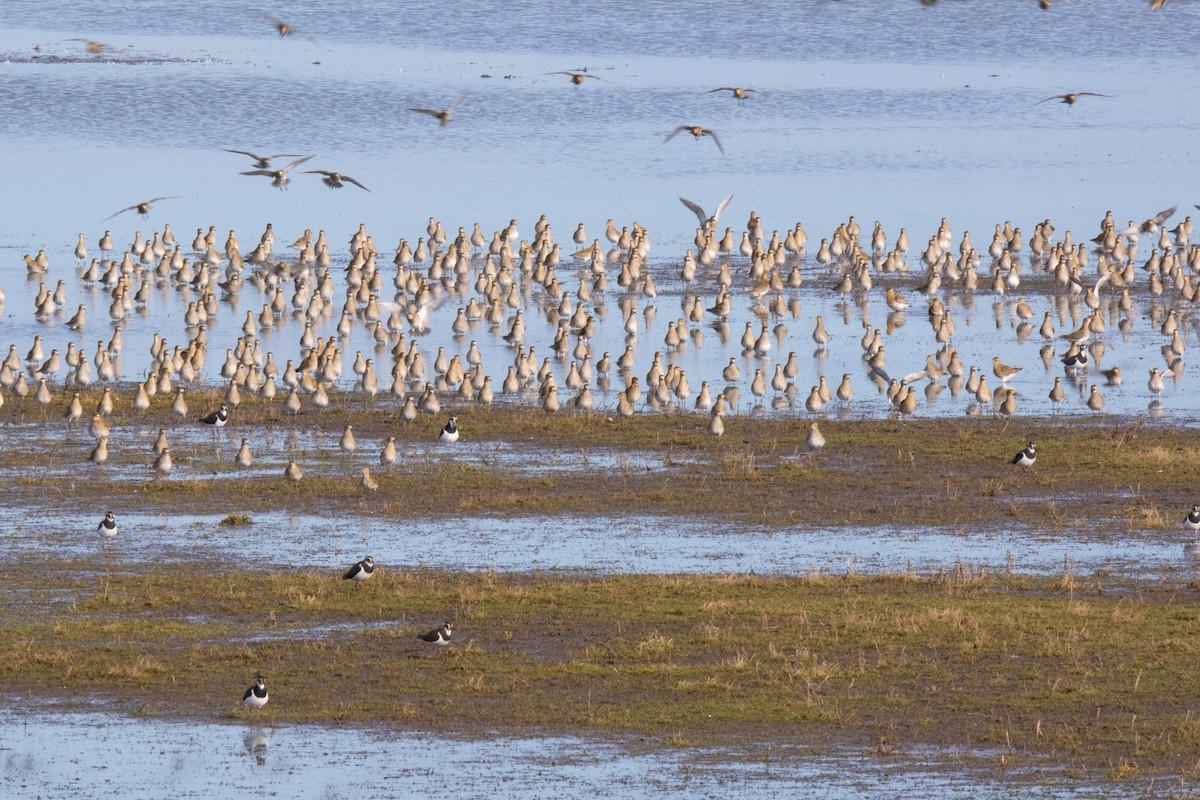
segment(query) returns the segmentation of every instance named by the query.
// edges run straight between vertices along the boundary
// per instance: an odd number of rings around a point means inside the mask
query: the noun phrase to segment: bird
[[[1002,383],[1007,383],[1007,381],[1021,371],[1021,367],[1015,367],[1001,363],[999,357],[993,357],[993,372],[995,376],[1001,379]]]
[[[1177,204],[1170,207],[1159,212],[1152,218],[1145,220],[1139,227],[1140,233],[1156,233],[1161,225],[1175,213],[1177,209]]]
[[[469,95],[463,94],[450,102],[445,108],[440,110],[425,108],[408,108],[407,110],[418,113],[422,113],[433,117],[439,120],[439,127],[444,127],[452,121],[454,108],[464,99]]]
[[[432,644],[440,646],[444,646],[449,644],[451,639],[453,626],[451,622],[447,621],[439,628],[422,634],[418,634],[418,638],[423,641]]]
[[[228,420],[229,416],[229,410],[226,404],[222,404],[217,411],[215,411],[200,419],[201,424],[210,425],[219,428],[224,427]]]
[[[280,19],[264,14],[264,18],[269,21],[278,33],[280,39],[293,35],[299,35],[310,41],[316,41],[300,31],[290,24]]]
[[[587,78],[604,80],[599,76],[593,75],[582,72],[576,72],[563,70],[549,73],[545,73],[546,75],[561,74],[569,77],[571,82],[575,85],[581,85]]]
[[[224,151],[247,156],[253,160],[256,169],[265,170],[269,169],[273,160],[279,158],[287,157],[292,158],[300,157],[300,154],[277,154],[266,156],[259,155],[253,152],[233,149],[223,148]]]
[[[748,98],[748,94],[757,90],[745,87],[719,87],[702,93],[712,93],[724,91],[731,91],[731,97],[739,101],[743,101]]]
[[[686,132],[692,134],[698,141],[702,136],[707,136],[711,138],[722,153],[726,153],[715,131],[696,125],[680,125],[665,136],[664,143],[669,141],[681,132]]]
[[[259,674],[256,678],[256,683],[247,689],[243,696],[243,702],[246,707],[250,709],[259,709],[266,705],[268,701],[268,692],[264,677]]]
[[[295,159],[279,169],[262,168],[240,172],[241,175],[249,175],[254,176],[258,175],[267,176],[272,178],[271,186],[275,188],[285,189],[290,182],[290,178],[287,173],[297,166],[311,159],[312,155]]]
[[[1184,518],[1184,527],[1193,532],[1200,531],[1200,505],[1194,505],[1190,513]]]
[[[109,511],[97,526],[96,532],[101,535],[110,538],[115,537],[118,533],[118,526],[113,512]]]
[[[810,429],[806,441],[807,446],[812,450],[817,450],[823,448],[826,443],[826,439],[819,429],[817,421],[810,422]]]
[[[343,188],[343,182],[347,182],[357,186],[363,190],[370,191],[368,188],[355,179],[340,173],[326,170],[305,170],[305,174],[321,174],[325,176],[321,181],[332,189]]]
[[[377,480],[371,476],[369,467],[365,466],[362,469],[362,476],[360,484],[364,491],[374,492],[378,490],[379,484]]]
[[[164,447],[158,454],[153,463],[153,468],[157,476],[164,479],[168,477],[173,468],[173,460],[171,456],[169,447]]]
[[[459,431],[457,427],[457,416],[451,415],[446,424],[441,430],[439,434],[439,441],[449,443],[458,441],[459,435]]]
[[[147,216],[153,203],[163,200],[176,198],[178,196],[161,196],[126,207],[114,213],[101,221],[106,221],[126,211],[134,210],[139,214],[143,216]]]
[[[1064,94],[1054,95],[1038,102],[1037,104],[1048,102],[1052,100],[1059,100],[1069,106],[1074,105],[1080,96],[1093,96],[1108,97],[1108,95],[1101,94],[1093,92],[1070,92]]]
[[[683,197],[679,198],[682,203],[697,216],[700,227],[708,230],[715,229],[718,223],[721,214],[732,199],[733,195],[731,194],[719,203],[714,212],[711,216],[707,215],[702,208],[698,204]]]
[[[1024,449],[1020,451],[1014,456],[1010,462],[1011,464],[1023,467],[1028,467],[1034,465],[1036,458],[1035,442],[1029,441]]]
[[[357,583],[361,583],[369,579],[373,574],[375,570],[375,563],[372,556],[367,556],[360,561],[351,566],[347,572],[343,575],[343,580],[351,580]]]
[[[235,457],[235,463],[242,468],[250,468],[253,464],[253,458],[247,438],[242,438],[240,447]]]
[[[112,49],[110,46],[98,41],[81,38],[69,38],[64,41],[74,41],[85,42],[85,48],[88,53],[97,54]]]
[[[299,465],[293,460],[289,461],[284,471],[284,477],[289,481],[293,483],[297,483],[303,478],[303,473]]]

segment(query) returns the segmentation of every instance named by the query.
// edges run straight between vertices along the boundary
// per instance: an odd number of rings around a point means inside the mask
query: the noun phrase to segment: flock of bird
[[[1004,316],[1013,315],[1017,342],[1037,335],[1045,368],[1057,357],[1065,369],[1046,395],[1057,406],[1067,401],[1064,380],[1085,391],[1091,366],[1106,354],[1105,329],[1114,319],[1121,332],[1133,327],[1133,292],[1143,290],[1154,299],[1150,320],[1163,336],[1163,364],[1150,369],[1146,387],[1152,398],[1181,378],[1200,247],[1191,243],[1191,217],[1168,229],[1175,207],[1120,229],[1109,212],[1095,237],[1076,243],[1069,231],[1059,240],[1050,221],[1038,222],[1029,238],[1008,223],[998,224],[990,245],[981,253],[965,231],[957,244],[945,219],[917,257],[924,273],[911,277],[906,230],[890,243],[879,222],[866,240],[853,216],[822,240],[812,257],[802,223],[769,232],[753,211],[739,237],[719,223],[732,195],[708,213],[699,204],[680,198],[698,221],[692,248],[678,260],[650,265],[650,234],[640,225],[606,225],[607,250],[579,224],[571,237],[578,250],[565,254],[543,215],[529,239],[521,239],[515,220],[486,236],[478,222],[451,238],[434,217],[414,246],[400,239],[387,276],[372,236],[361,225],[350,239],[348,255],[336,256],[324,232],[306,232],[280,253],[269,223],[246,257],[233,230],[219,249],[215,227],[198,228],[189,256],[168,225],[120,250],[105,230],[95,259],[83,233],[77,241],[75,278],[85,292],[107,298],[111,332],[90,357],[74,340],[89,327],[86,302],[68,319],[66,277],[53,279],[45,250],[25,257],[29,277],[39,282],[32,315],[53,330],[58,323],[67,329],[65,347],[46,348],[39,333],[23,359],[15,342],[0,363],[0,388],[48,407],[55,401],[52,386],[75,391],[65,416],[72,425],[85,416],[76,392],[97,381],[106,387],[89,428],[98,442],[91,461],[102,464],[115,389],[130,388],[132,410],[145,412],[155,395],[173,396],[172,411],[187,418],[187,391],[204,383],[210,330],[229,330],[216,322],[247,285],[261,297],[261,311],[248,310],[219,367],[226,401],[212,419],[219,428],[247,391],[291,411],[326,408],[342,380],[345,343],[360,328],[376,346],[372,358],[358,350],[351,365],[355,393],[366,399],[389,393],[406,423],[441,411],[442,403],[490,405],[498,396],[537,404],[547,411],[605,409],[614,417],[630,416],[640,406],[659,411],[691,409],[711,415],[714,435],[746,385],[756,404],[798,401],[801,367],[795,349],[772,365],[772,352],[796,340],[782,321],[795,309],[800,288],[822,280],[840,297],[863,304],[886,280],[887,335],[900,329],[913,304],[903,292],[907,283],[922,298],[933,341],[922,367],[888,373],[885,333],[863,316],[862,356],[865,374],[900,416],[916,412],[922,385],[928,402],[945,386],[957,397],[965,388],[973,413],[1016,414],[1022,367],[992,356],[993,388],[982,370],[959,359],[950,296],[990,292]],[[134,384],[118,372],[124,322],[135,309],[145,314],[167,288],[177,292],[188,339],[173,346],[155,333],[146,372]],[[724,389],[704,380],[696,393],[675,358],[689,346],[702,347],[705,324],[729,343],[731,318],[743,307],[752,316],[740,338],[741,361],[735,354],[721,373]],[[820,313],[812,320],[817,368],[803,408],[817,417],[855,397],[850,372],[831,388],[820,368],[832,337]],[[658,274],[658,281],[679,281],[682,316],[670,321],[641,384],[635,370],[637,351],[655,318]],[[625,349],[615,357],[595,351],[614,273]],[[512,351],[509,365],[485,365],[475,337]],[[279,334],[293,328],[298,348],[284,355],[268,349],[262,334]],[[548,341],[526,341],[527,316],[540,314],[553,332]],[[1049,296],[1043,317],[1018,290],[1028,280]],[[430,360],[417,343],[437,328],[451,338]],[[156,449],[158,475],[170,473],[169,447],[164,440]],[[1121,386],[1125,378],[1117,366],[1101,372],[1105,386]],[[616,379],[618,391],[611,406],[598,401],[592,387],[607,391]],[[1099,412],[1105,400],[1093,382],[1085,404]],[[376,362],[388,358],[391,383],[380,380]],[[1053,322],[1055,312],[1075,329],[1060,335]],[[1147,258],[1138,258],[1144,237],[1156,239]],[[334,277],[337,259],[345,258],[340,284]],[[245,441],[238,462],[253,463]],[[289,464],[289,479],[299,481],[303,473]],[[572,396],[560,400],[560,378]]]

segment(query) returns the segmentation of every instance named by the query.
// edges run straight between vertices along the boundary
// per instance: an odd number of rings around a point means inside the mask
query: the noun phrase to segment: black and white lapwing
[[[1184,525],[1189,531],[1196,532],[1200,532],[1200,505],[1194,505],[1190,513],[1184,518]]]
[[[211,413],[200,420],[201,423],[219,428],[224,427],[229,417],[229,410],[227,405],[222,404],[217,411]]]
[[[265,682],[265,678],[259,674],[256,679],[256,683],[247,689],[243,696],[243,702],[246,707],[252,709],[259,709],[266,705],[268,701],[268,691]]]
[[[351,580],[360,583],[370,578],[375,570],[375,564],[372,556],[367,556],[362,560],[354,564],[343,576],[343,580]]]
[[[102,536],[110,538],[117,536],[118,532],[118,526],[113,512],[109,511],[98,525],[96,531]]]
[[[418,634],[418,638],[423,641],[438,646],[445,646],[449,644],[451,639],[453,626],[451,622],[447,621],[439,628],[422,634]]]
[[[1016,454],[1012,459],[1010,463],[1017,466],[1026,467],[1032,466],[1035,462],[1036,458],[1035,442],[1030,441],[1025,448]]]
[[[457,427],[457,417],[452,415],[446,424],[441,430],[439,436],[439,441],[449,443],[458,441],[459,435],[459,431]]]

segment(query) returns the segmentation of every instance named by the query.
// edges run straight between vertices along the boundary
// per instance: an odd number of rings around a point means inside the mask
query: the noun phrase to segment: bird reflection
[[[265,765],[269,738],[265,730],[258,729],[252,729],[245,733],[243,739],[244,745],[248,753],[252,755],[259,766]]]

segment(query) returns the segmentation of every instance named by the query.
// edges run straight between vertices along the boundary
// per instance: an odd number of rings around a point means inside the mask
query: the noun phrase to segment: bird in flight
[[[113,49],[104,43],[97,41],[80,38],[72,38],[65,41],[74,41],[85,42],[85,48],[88,53],[96,54]]]
[[[686,132],[692,134],[697,141],[704,136],[710,137],[714,142],[720,151],[724,154],[723,146],[714,131],[697,125],[679,125],[664,138],[664,143],[669,141],[681,132]]]
[[[269,21],[278,33],[280,39],[293,35],[299,35],[310,41],[316,41],[300,31],[290,24],[280,19],[270,16],[264,15],[265,19]]]
[[[721,201],[714,212],[711,216],[707,215],[700,205],[683,197],[679,198],[682,203],[697,216],[700,227],[708,230],[715,229],[721,214],[732,199],[733,195],[731,194]]]
[[[248,151],[224,148],[228,152],[245,155],[253,160],[256,169],[269,169],[273,160],[277,158],[289,157],[296,158],[301,154],[279,154],[264,156]]]
[[[738,101],[742,101],[748,98],[748,94],[757,90],[745,87],[720,87],[703,93],[712,93],[726,91],[731,92],[731,96]]]
[[[323,183],[333,189],[343,188],[344,182],[353,184],[364,190],[371,191],[365,186],[353,178],[337,172],[322,170],[305,170],[305,174],[321,174],[325,176],[321,179]]]
[[[307,161],[314,156],[306,156],[293,161],[281,168],[276,170],[266,169],[257,169],[238,173],[244,175],[260,175],[272,177],[272,181],[271,185],[276,188],[285,189],[290,182],[290,178],[287,173],[296,166]]]
[[[1074,105],[1081,96],[1091,96],[1108,97],[1108,95],[1092,92],[1071,92],[1052,96],[1038,102],[1037,104],[1048,102],[1052,100],[1058,100],[1070,106]]]
[[[162,196],[138,203],[122,209],[107,217],[102,221],[106,221],[126,211],[134,210],[139,214],[143,216],[147,216],[153,203],[167,199],[172,199],[178,196]]]
[[[464,99],[469,95],[463,94],[451,101],[445,108],[441,110],[425,108],[408,108],[407,110],[428,115],[438,119],[440,127],[445,127],[453,118],[453,109]]]
[[[548,75],[559,74],[568,76],[574,85],[579,85],[583,84],[584,80],[589,78],[594,79],[605,80],[597,76],[581,72],[565,71],[566,70],[546,73]]]

